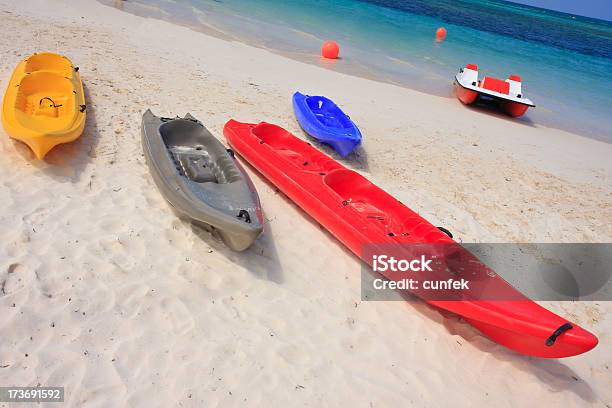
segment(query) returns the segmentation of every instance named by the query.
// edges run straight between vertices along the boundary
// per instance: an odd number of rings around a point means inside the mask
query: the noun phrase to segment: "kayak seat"
[[[197,183],[205,183],[228,184],[240,180],[240,176],[237,169],[229,157],[223,157],[216,161],[212,160],[208,152],[202,150],[179,148],[175,148],[171,150],[174,161],[180,174]]]
[[[40,71],[26,76],[21,80],[14,103],[17,118],[23,125],[35,130],[39,130],[47,132],[54,132],[68,127],[73,119],[74,107],[76,100],[71,81],[56,73]]]
[[[290,133],[284,129],[272,124],[262,123],[252,129],[253,134],[259,138],[261,142],[266,144],[293,165],[307,171],[313,172],[326,173],[340,167],[334,160],[326,156],[320,155],[311,157],[297,152],[304,150],[303,146],[306,142],[296,138]]]
[[[64,57],[56,54],[46,53],[38,53],[40,54],[35,54],[28,58],[25,69],[25,73],[32,73],[42,71],[54,72],[61,75],[63,77],[72,77],[72,64]]]
[[[179,157],[179,161],[186,176],[193,181],[200,183],[212,182],[217,183],[218,181],[214,171],[205,157],[201,155],[185,154],[181,154]]]
[[[233,161],[226,152],[208,152],[210,147],[206,140],[201,139],[202,124],[189,120],[176,119],[162,124],[159,129],[162,138],[173,159],[175,165],[180,174],[198,183],[210,183],[225,184],[241,180],[241,176]]]
[[[422,241],[424,237],[432,242],[440,240],[446,240],[448,237],[417,214],[407,208],[397,200],[393,198],[387,193],[356,172],[348,169],[340,169],[331,172],[324,177],[325,184],[339,195],[340,204],[354,210],[366,221],[379,229],[381,235],[402,237],[402,242],[408,242],[412,239]]]
[[[317,119],[323,126],[341,129],[352,127],[352,123],[348,119],[332,101],[324,97],[318,96],[311,96],[306,99],[306,103]]]
[[[328,113],[326,114],[317,113],[319,114],[315,114],[316,118],[324,125],[328,127],[337,128],[342,129],[343,128],[342,124],[339,119]]]

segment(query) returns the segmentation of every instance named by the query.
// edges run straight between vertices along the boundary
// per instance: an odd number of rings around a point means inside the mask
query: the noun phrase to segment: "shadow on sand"
[[[272,228],[270,223],[266,220],[264,224],[264,232],[258,238],[249,248],[242,252],[236,252],[227,247],[215,233],[192,223],[188,220],[183,220],[183,222],[191,224],[191,231],[217,252],[224,256],[230,262],[235,263],[245,268],[257,278],[266,280],[281,284],[283,283],[283,274],[275,244],[272,238]]]
[[[464,107],[477,114],[492,116],[499,119],[531,127],[535,127],[535,123],[529,118],[528,113],[522,116],[517,118],[510,116],[501,110],[499,103],[495,102],[481,102],[479,101],[471,105],[464,105]]]
[[[314,147],[333,159],[344,165],[346,165],[353,169],[366,172],[369,172],[368,155],[362,144],[358,145],[349,155],[343,158],[330,146],[319,141],[311,137],[305,132],[301,130],[303,136],[301,139],[309,143]]]

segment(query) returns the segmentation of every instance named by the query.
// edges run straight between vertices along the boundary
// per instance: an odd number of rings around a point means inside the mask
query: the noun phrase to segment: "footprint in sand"
[[[4,273],[0,277],[0,295],[9,295],[18,292],[26,287],[30,287],[30,283],[35,279],[35,274],[29,269],[18,263],[14,263],[9,265]]]
[[[43,207],[39,207],[30,213],[23,216],[22,219],[26,224],[32,225],[36,225],[47,219],[50,212],[49,208]]]
[[[118,301],[116,307],[122,316],[129,319],[134,318],[139,312],[144,301],[144,298],[149,291],[149,286],[139,283],[135,283],[126,285],[120,288],[117,294]]]
[[[183,302],[175,298],[164,298],[161,303],[163,313],[167,320],[169,320],[172,326],[173,332],[178,335],[183,335],[185,334],[194,328],[195,324],[194,320],[190,312]]]

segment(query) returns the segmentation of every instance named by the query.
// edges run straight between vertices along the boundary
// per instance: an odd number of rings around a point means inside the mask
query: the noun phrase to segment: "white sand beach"
[[[447,226],[461,242],[612,242],[612,145],[536,124],[528,119],[516,120],[464,107],[454,98],[443,98],[343,74],[154,19],[135,16],[91,0],[0,0],[0,88],[5,89],[16,63],[35,51],[53,51],[67,56],[80,68],[88,104],[87,128],[78,141],[56,147],[40,162],[24,144],[11,139],[0,129],[0,329],[0,386],[64,386],[69,407],[336,406],[373,407],[410,406],[423,407],[612,406],[612,302],[543,302],[544,306],[598,335],[600,343],[594,350],[574,358],[547,360],[522,356],[493,343],[464,321],[419,302],[364,302],[360,301],[360,260],[248,166],[248,170],[259,192],[267,222],[264,234],[245,253],[234,253],[208,233],[177,218],[154,185],[143,156],[140,138],[141,115],[147,108],[164,117],[193,113],[223,142],[222,127],[228,119],[275,123],[306,139],[293,116],[290,98],[295,89],[340,100],[364,133],[363,146],[352,160],[341,161],[377,183],[436,225]],[[330,148],[318,147],[336,158]]]

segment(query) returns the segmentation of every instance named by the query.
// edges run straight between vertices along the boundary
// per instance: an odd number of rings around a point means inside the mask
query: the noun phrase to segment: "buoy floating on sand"
[[[447,34],[447,30],[443,27],[441,27],[436,30],[436,40],[440,42],[444,40]]]
[[[334,41],[325,41],[322,47],[321,52],[321,53],[324,58],[333,59],[337,59],[339,55],[339,50],[340,52],[339,45]]]

